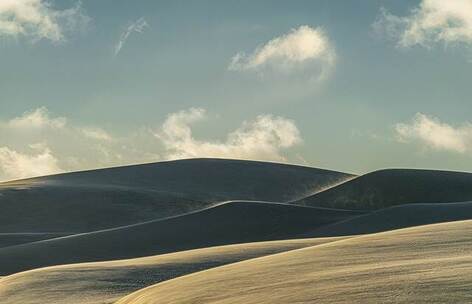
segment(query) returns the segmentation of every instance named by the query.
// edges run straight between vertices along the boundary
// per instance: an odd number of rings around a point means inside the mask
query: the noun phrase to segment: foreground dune
[[[234,201],[185,215],[118,228],[42,241],[0,249],[0,275],[6,275],[21,271],[48,266],[83,262],[100,261],[139,257],[206,247],[247,242],[292,239],[305,232],[313,230],[318,227],[348,218],[360,213],[350,211],[305,207],[286,204],[255,202]]]
[[[60,174],[7,183],[0,183],[0,233],[37,232],[88,232],[172,216],[207,207],[213,203],[228,200],[245,200],[286,201],[301,197],[319,188],[347,178],[351,175],[333,171],[283,164],[251,161],[216,159],[191,159]]]
[[[306,237],[338,236],[347,235],[357,235],[381,232],[386,231],[403,228],[424,225],[437,223],[472,219],[472,202],[461,202],[459,203],[434,203],[426,204],[420,203],[395,206],[383,209],[355,217],[329,225],[323,226],[302,236]]]
[[[472,173],[430,170],[400,169],[390,169],[386,170],[375,171],[352,179],[346,182],[295,202],[297,204],[335,208],[348,209],[366,209],[375,210],[395,205],[414,203],[444,203],[449,202],[472,201]]]
[[[147,286],[166,280],[190,273],[239,261],[320,244],[338,240],[342,238],[320,238],[316,239],[294,240],[250,243],[200,249],[137,259],[90,263],[49,267],[20,273],[0,279],[0,299],[2,304],[40,304],[44,303],[55,304],[100,304],[111,303],[128,294]]]
[[[215,303],[391,303],[472,303],[472,275],[472,221],[457,222],[429,225],[363,236],[232,264],[173,279],[139,291],[123,298],[116,304]]]

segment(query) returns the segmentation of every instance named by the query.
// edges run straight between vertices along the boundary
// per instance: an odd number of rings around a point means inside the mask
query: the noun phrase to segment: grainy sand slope
[[[322,238],[318,239],[309,239],[251,243],[201,249],[136,259],[58,266],[23,272],[0,279],[0,304],[96,304],[112,303],[123,296],[147,286],[166,280],[190,273],[239,261],[301,248],[338,240],[343,238]]]
[[[167,281],[137,292],[120,300],[116,304],[215,303],[221,304],[228,303],[398,303],[472,303],[472,221],[457,222],[429,225],[357,237],[327,244],[245,261],[216,268]]]

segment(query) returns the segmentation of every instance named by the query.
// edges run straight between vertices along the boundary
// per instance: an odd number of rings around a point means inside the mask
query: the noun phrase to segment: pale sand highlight
[[[216,303],[220,304],[235,303],[384,303],[472,303],[472,233],[472,220],[452,223],[436,224],[368,235],[237,263],[208,270],[167,281],[134,293],[120,300],[116,304]]]
[[[166,280],[190,273],[239,261],[325,243],[338,240],[343,238],[321,238],[311,239],[250,243],[193,250],[142,258],[123,260],[48,267],[19,273],[0,279],[0,299],[2,304],[36,304],[43,303],[66,304],[100,304],[111,303],[128,294],[147,286]]]

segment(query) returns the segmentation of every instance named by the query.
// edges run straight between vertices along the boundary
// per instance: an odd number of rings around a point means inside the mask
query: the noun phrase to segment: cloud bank
[[[137,20],[128,26],[122,33],[118,42],[115,46],[114,51],[114,55],[117,56],[126,42],[129,37],[133,32],[140,33],[144,32],[144,31],[148,26],[148,22],[147,24],[146,20],[142,17]]]
[[[2,144],[0,148],[0,181],[44,175],[62,172],[68,169],[80,169],[80,164],[76,167],[69,167],[71,162],[76,161],[77,157],[73,153],[77,150],[83,151],[94,149],[94,144],[104,141],[108,142],[113,139],[105,130],[94,127],[82,127],[69,126],[67,118],[60,116],[54,116],[45,106],[26,112],[19,116],[0,123],[0,132],[2,136]],[[94,155],[95,161],[99,161],[101,157]]]
[[[449,151],[460,153],[472,152],[472,123],[465,123],[459,126],[453,126],[442,122],[437,118],[420,113],[417,113],[410,123],[400,123],[396,124],[395,129],[397,135],[397,139],[401,142],[418,142],[421,144],[433,149]]]
[[[17,38],[22,36],[30,39],[34,42],[45,39],[55,42],[60,42],[66,40],[66,33],[76,29],[85,25],[89,22],[89,17],[86,16],[79,2],[71,8],[63,10],[55,9],[49,1],[41,0],[0,0],[0,36],[11,37]]]
[[[57,158],[52,153],[48,146],[42,144],[29,145],[33,153],[21,153],[7,147],[0,147],[0,171],[4,179],[8,180],[25,178],[46,175],[63,172],[63,170],[59,167]]]
[[[394,15],[383,9],[373,26],[377,32],[383,33],[396,40],[399,47],[410,47],[415,45],[419,45],[425,47],[430,47],[435,44],[442,43],[446,45],[453,44],[465,44],[470,46],[472,43],[472,0],[454,0],[450,1],[438,0],[423,0],[418,7],[414,8],[408,16],[401,17]]]
[[[252,120],[246,121],[233,131],[226,134],[222,140],[195,139],[193,128],[193,124],[207,119],[206,110],[199,108],[194,108],[169,114],[160,126],[142,126],[136,130],[119,136],[97,126],[84,125],[75,125],[65,117],[53,115],[47,108],[41,107],[0,123],[0,132],[2,141],[0,145],[0,181],[17,179],[63,172],[132,164],[172,159],[199,157],[212,157],[275,161],[288,161],[284,153],[302,142],[299,130],[293,121],[285,118],[266,114],[257,116]]]
[[[299,131],[293,121],[280,117],[269,115],[258,115],[255,120],[245,122],[236,130],[228,134],[225,141],[208,141],[195,139],[192,134],[191,124],[206,118],[206,110],[198,108],[191,108],[191,109],[174,113],[169,115],[159,131],[155,133],[156,137],[163,143],[167,153],[167,157],[173,159],[199,157],[209,157],[232,158],[277,161],[284,161],[287,159],[281,154],[282,150],[292,147],[300,143],[301,139]]]
[[[255,49],[252,53],[248,54],[241,52],[237,53],[232,59],[228,69],[234,71],[253,71],[260,72],[270,70],[274,70],[277,72],[299,72],[305,69],[313,70],[314,76],[320,77],[325,76],[329,69],[335,65],[336,53],[334,48],[323,29],[319,28],[313,28],[307,25],[303,25],[296,29],[293,29],[288,33],[273,39]]]

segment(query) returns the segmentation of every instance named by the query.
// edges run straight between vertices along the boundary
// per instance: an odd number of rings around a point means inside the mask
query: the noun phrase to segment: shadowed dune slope
[[[8,233],[0,233],[0,248],[10,246],[21,244],[38,241],[48,239],[60,237],[68,235],[69,234],[63,233]]]
[[[472,303],[472,257],[470,253],[472,249],[472,221],[457,222],[429,225],[357,237],[321,245],[254,259],[219,267],[170,280],[139,291],[121,299],[117,304],[216,303],[220,304],[231,303],[268,303],[272,304],[283,303],[466,303]]]
[[[420,203],[395,206],[376,211],[339,222],[321,227],[312,232],[304,234],[303,237],[341,236],[346,235],[357,235],[381,232],[397,229],[423,225],[445,222],[464,220],[472,219],[472,202],[461,202],[459,203],[438,203],[424,204]]]
[[[304,232],[311,231],[320,226],[342,220],[359,213],[358,212],[298,206],[285,204],[240,201],[226,203],[197,212],[171,218],[124,227],[26,244],[0,249],[0,275],[4,275],[35,268],[46,266],[82,262],[111,260],[159,254],[204,247],[256,241],[277,240],[292,238]]]
[[[333,171],[284,164],[250,161],[218,159],[189,159],[62,174],[0,184],[0,233],[13,232],[87,232],[137,223],[180,214],[208,207],[213,203],[228,200],[243,200],[288,201],[305,196],[320,188],[350,177],[351,175]]]
[[[390,169],[372,172],[356,178],[324,191],[295,202],[295,203],[305,205],[349,209],[379,209],[395,205],[421,202],[422,203],[440,203],[466,201],[472,201],[472,174],[468,173],[444,171],[404,169]]]
[[[340,238],[320,238],[318,239],[288,240],[268,242],[258,242],[200,249],[135,259],[56,266],[18,273],[0,280],[0,298],[2,304],[41,304],[45,303],[54,304],[100,304],[111,303],[128,294],[148,286],[183,275],[239,261],[325,243],[342,239]]]

